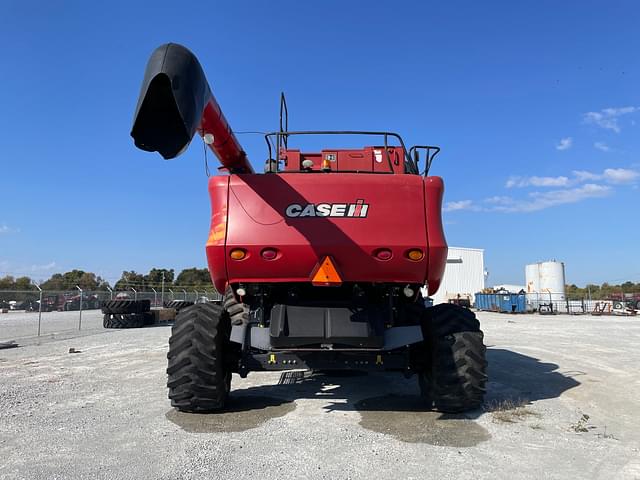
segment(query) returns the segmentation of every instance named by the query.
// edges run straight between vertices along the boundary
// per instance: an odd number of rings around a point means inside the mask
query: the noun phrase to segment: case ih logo
[[[343,203],[331,203],[309,204],[304,205],[296,204],[290,204],[286,209],[286,216],[291,218],[308,217],[342,217],[363,218],[367,217],[369,204],[364,203],[364,199],[359,199],[354,203],[349,204]]]

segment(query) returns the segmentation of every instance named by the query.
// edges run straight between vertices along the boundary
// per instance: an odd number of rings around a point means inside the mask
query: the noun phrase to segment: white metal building
[[[504,290],[511,293],[518,293],[524,290],[526,293],[526,289],[524,285],[508,284],[499,284],[492,287],[495,290]]]
[[[473,248],[449,247],[447,263],[444,276],[439,289],[433,297],[434,304],[445,303],[451,298],[455,298],[459,295],[462,297],[469,297],[473,304],[475,297],[475,293],[482,291],[485,287],[484,250]]]

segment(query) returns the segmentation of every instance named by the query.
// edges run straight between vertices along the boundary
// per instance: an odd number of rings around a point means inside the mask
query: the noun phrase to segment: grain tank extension
[[[450,304],[426,308],[419,289],[425,284],[432,295],[439,287],[448,254],[440,216],[444,186],[441,178],[427,174],[438,147],[416,145],[407,149],[401,137],[393,132],[349,131],[289,131],[285,96],[281,98],[280,129],[265,135],[265,155],[255,163],[264,166],[264,173],[256,173],[214,97],[199,62],[191,52],[178,44],[165,44],[154,51],[147,65],[131,133],[138,149],[159,152],[166,160],[181,155],[197,132],[220,161],[222,173],[208,179],[212,213],[206,252],[213,285],[224,295],[223,305],[200,304],[181,310],[172,329],[168,357],[168,389],[172,404],[180,410],[200,412],[223,409],[230,398],[232,372],[245,377],[249,372],[290,369],[395,371],[418,377],[426,408],[434,407],[443,411],[461,411],[479,407],[484,394],[486,379],[485,347],[478,322],[472,312]],[[357,135],[368,141],[362,148],[337,148],[332,145],[310,152],[293,144],[311,136],[336,139]]]

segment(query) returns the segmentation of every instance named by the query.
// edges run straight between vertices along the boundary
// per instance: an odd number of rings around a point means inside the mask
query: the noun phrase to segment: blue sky
[[[382,129],[400,132],[407,143],[430,143],[443,147],[431,171],[446,180],[445,228],[450,245],[484,248],[490,283],[523,283],[525,263],[549,259],[565,261],[568,283],[640,281],[640,224],[637,213],[640,196],[640,37],[637,26],[640,8],[638,2],[384,2],[190,2],[184,5],[156,0],[152,7],[134,2],[39,2],[6,0],[0,3],[0,41],[4,48],[0,69],[0,272],[25,273],[42,279],[54,271],[82,268],[115,280],[124,269],[204,267],[209,208],[201,142],[196,140],[183,156],[171,162],[135,149],[129,131],[145,63],[153,48],[167,41],[183,43],[197,54],[228,120],[236,131],[277,129],[279,91],[287,92],[291,129]],[[261,165],[266,154],[261,137],[239,136],[255,166]]]

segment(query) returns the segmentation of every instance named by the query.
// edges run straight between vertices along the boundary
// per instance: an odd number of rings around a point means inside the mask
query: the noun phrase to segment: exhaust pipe
[[[166,159],[171,159],[180,155],[188,146],[196,131],[203,137],[207,135],[206,142],[223,166],[233,173],[253,173],[253,169],[213,95],[200,64],[194,54],[181,45],[169,43],[157,48],[152,54],[147,65],[135,113],[131,134],[137,147],[142,150],[152,152],[157,151]]]

